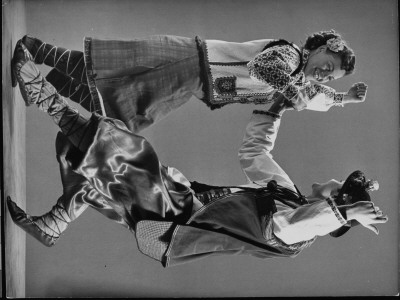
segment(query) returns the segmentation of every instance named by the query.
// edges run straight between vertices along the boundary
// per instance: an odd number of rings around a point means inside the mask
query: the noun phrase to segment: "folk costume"
[[[64,192],[55,205],[47,214],[40,216],[29,216],[10,199],[7,201],[10,213],[14,221],[27,232],[47,246],[53,246],[70,223],[84,212],[87,207],[91,206],[109,218],[126,227],[134,233],[141,252],[161,262],[164,267],[185,263],[212,255],[226,254],[231,255],[246,254],[260,258],[283,257],[294,257],[315,241],[317,236],[326,235],[345,225],[346,221],[332,199],[309,203],[300,193],[287,175],[272,158],[271,154],[279,128],[280,119],[267,113],[255,112],[247,128],[243,144],[239,153],[244,172],[252,182],[243,186],[217,187],[191,182],[176,169],[162,165],[151,145],[142,137],[132,132],[122,121],[93,114],[89,120],[67,105],[65,100],[41,74],[33,62],[22,60],[15,65],[16,77],[27,100],[50,115],[63,133],[57,136],[56,146]]]
[[[45,77],[59,92],[62,96],[71,98],[88,110],[104,116],[121,120],[134,132],[138,132],[163,118],[170,112],[193,98],[199,99],[212,109],[216,109],[232,103],[255,104],[267,104],[273,102],[279,94],[283,94],[297,110],[307,109],[327,112],[332,106],[342,106],[344,93],[338,93],[332,88],[319,84],[313,84],[306,80],[303,71],[308,59],[308,51],[284,40],[263,39],[245,42],[231,42],[166,35],[156,35],[145,39],[125,40],[104,40],[88,37],[84,39],[84,52],[74,51],[54,46],[26,36],[21,40],[28,48],[36,63],[45,63],[55,68]]]

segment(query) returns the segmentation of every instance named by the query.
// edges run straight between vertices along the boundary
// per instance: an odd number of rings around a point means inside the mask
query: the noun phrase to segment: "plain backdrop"
[[[360,169],[370,178],[379,180],[380,190],[373,193],[374,202],[389,216],[389,223],[379,226],[379,236],[359,226],[340,238],[322,237],[296,257],[265,260],[244,256],[222,256],[209,258],[190,264],[164,269],[160,263],[140,254],[132,233],[89,208],[72,224],[54,248],[47,248],[27,235],[26,297],[201,297],[282,296],[328,296],[395,295],[398,289],[398,223],[399,143],[398,26],[397,1],[393,0],[219,0],[215,1],[183,0],[99,0],[26,0],[27,33],[49,43],[82,51],[84,37],[132,39],[154,34],[166,34],[241,42],[265,38],[283,38],[301,45],[308,35],[316,31],[334,29],[343,35],[357,54],[356,73],[329,84],[338,91],[347,91],[354,82],[364,81],[368,86],[367,100],[361,104],[351,104],[325,112],[289,111],[284,114],[274,153],[275,159],[287,172],[302,192],[308,196],[313,182],[323,182],[333,178],[343,181],[351,171]],[[153,144],[163,164],[177,167],[191,180],[220,185],[245,184],[245,179],[236,155],[253,108],[262,109],[260,105],[234,104],[212,112],[202,102],[193,100],[142,134]],[[40,215],[49,210],[62,193],[54,144],[57,128],[48,116],[31,106],[27,110],[26,146],[27,172],[27,212],[33,215]]]

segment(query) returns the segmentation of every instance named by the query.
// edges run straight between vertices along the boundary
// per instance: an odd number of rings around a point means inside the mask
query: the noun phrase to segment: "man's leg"
[[[27,214],[13,202],[9,197],[7,200],[8,209],[14,222],[25,231],[43,244],[49,247],[53,246],[58,240],[60,236],[67,228],[69,223],[79,217],[88,206],[86,199],[92,189],[84,177],[74,172],[66,159],[67,154],[73,151],[77,151],[63,134],[59,133],[56,140],[56,145],[57,159],[59,163],[61,176],[63,187],[63,195],[57,201],[50,211],[40,216],[31,216]]]
[[[61,72],[73,78],[81,83],[87,83],[86,72],[86,67],[84,61],[84,56],[83,52],[64,48],[45,43],[38,39],[25,35],[21,40],[24,45],[32,56],[33,59],[36,64],[41,64],[43,63],[51,67],[55,68]]]
[[[20,208],[17,205],[9,196],[7,200],[8,209],[14,222],[25,231],[43,244],[49,247],[53,246],[59,238],[62,232],[67,228],[68,224],[71,220],[64,206],[62,206],[64,198],[62,195],[58,200],[56,205],[47,213],[41,216],[32,216],[28,215]]]

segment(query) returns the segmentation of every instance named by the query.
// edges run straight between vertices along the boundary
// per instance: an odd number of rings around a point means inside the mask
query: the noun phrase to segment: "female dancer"
[[[32,37],[24,36],[20,42],[29,51],[25,51],[36,64],[45,64],[53,67],[46,78],[58,91],[62,96],[69,97],[89,111],[121,120],[134,132],[138,132],[156,122],[194,97],[203,101],[212,109],[220,108],[225,105],[233,103],[247,103],[264,104],[271,103],[279,97],[284,97],[295,110],[309,109],[326,112],[331,106],[342,106],[347,103],[359,103],[365,100],[367,85],[361,82],[352,86],[347,93],[338,93],[333,89],[322,84],[353,73],[355,65],[355,55],[339,34],[332,30],[318,32],[309,36],[302,48],[283,40],[262,39],[242,43],[173,36],[152,36],[147,39],[126,41],[85,38],[83,52],[76,51],[54,46]],[[28,90],[21,89],[28,106]]]

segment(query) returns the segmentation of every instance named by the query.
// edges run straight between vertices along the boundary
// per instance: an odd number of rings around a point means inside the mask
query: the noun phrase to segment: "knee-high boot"
[[[95,107],[91,100],[91,96],[88,85],[80,82],[73,78],[61,72],[55,68],[54,68],[47,74],[46,79],[50,84],[54,86],[58,93],[63,96],[70,99],[76,103],[77,103],[90,112],[96,112]]]
[[[59,239],[70,223],[77,218],[90,206],[109,218],[131,230],[133,230],[127,223],[101,195],[99,192],[90,185],[87,179],[73,171],[74,167],[74,161],[79,160],[82,153],[72,145],[66,136],[59,132],[56,139],[56,148],[57,158],[60,168],[61,179],[63,187],[63,193],[51,210],[45,214],[40,216],[31,216],[21,209],[11,199],[7,199],[8,210],[14,222],[26,232],[45,245],[49,247],[53,246]]]
[[[24,53],[22,44],[16,46],[13,59],[13,71],[18,82],[21,93],[27,105],[36,104],[39,109],[48,113],[72,143],[72,144],[83,152],[85,152],[91,143],[97,128],[92,119],[88,118],[81,114],[75,109],[69,106],[65,98],[60,95],[54,87],[40,73],[33,61],[27,60]]]
[[[86,72],[86,68],[84,60],[84,56],[83,52],[64,48],[48,44],[36,38],[25,35],[21,40],[31,55],[32,55],[33,59],[36,64],[41,64],[43,63],[51,67],[56,68],[61,72],[67,75],[72,77],[78,81],[82,83],[87,83]]]
[[[56,140],[56,146],[57,158],[60,166],[60,170],[63,187],[63,193],[56,203],[50,211],[40,216],[31,216],[23,211],[15,202],[8,198],[7,203],[10,214],[14,222],[25,231],[43,244],[49,247],[53,246],[67,228],[69,223],[79,217],[88,206],[87,201],[88,194],[92,188],[88,184],[87,180],[82,176],[74,172],[71,166],[66,159],[67,153],[77,152],[78,150],[70,151],[73,146],[67,141],[65,136],[59,133]]]
[[[66,201],[63,196],[61,196],[51,210],[47,213],[41,216],[31,216],[27,214],[14,202],[9,198],[7,199],[7,203],[10,214],[14,222],[25,231],[45,245],[49,247],[53,246],[57,241],[61,234],[72,220],[68,214],[62,203]]]

